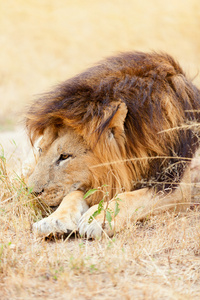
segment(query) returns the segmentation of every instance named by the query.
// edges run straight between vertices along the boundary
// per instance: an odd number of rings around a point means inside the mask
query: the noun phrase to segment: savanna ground
[[[137,1],[133,0],[90,1],[38,0],[0,0],[0,142],[5,150],[1,150],[0,167],[0,299],[152,299],[200,299],[200,216],[197,205],[191,206],[191,211],[178,215],[166,213],[127,228],[112,239],[103,238],[99,241],[89,241],[76,238],[47,241],[38,239],[31,233],[31,224],[41,216],[37,203],[25,188],[23,181],[19,178],[21,162],[27,153],[27,147],[22,128],[23,111],[34,95],[46,90],[51,86],[81,71],[103,57],[125,50],[140,50],[144,51],[155,50],[168,52],[177,58],[188,74],[199,87],[200,85],[199,69],[200,63],[200,0],[150,0]],[[199,170],[196,162],[193,171],[193,181],[198,181]],[[197,194],[193,201],[199,202],[200,196]]]

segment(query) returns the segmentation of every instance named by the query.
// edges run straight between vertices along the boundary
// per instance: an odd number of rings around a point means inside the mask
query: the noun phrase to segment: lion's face
[[[91,175],[90,168],[95,160],[93,153],[84,142],[83,139],[70,129],[66,129],[59,132],[58,136],[55,137],[51,130],[46,130],[38,146],[38,158],[37,163],[33,172],[29,178],[28,185],[33,188],[33,192],[41,194],[41,198],[50,206],[55,206],[59,205],[63,198],[65,196],[72,191],[77,190],[87,190],[91,185]]]

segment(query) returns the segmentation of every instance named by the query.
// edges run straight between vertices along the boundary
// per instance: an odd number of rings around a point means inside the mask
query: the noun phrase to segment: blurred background
[[[174,56],[181,64],[188,75],[200,87],[200,0],[194,0],[92,0],[0,0],[0,131],[13,130],[22,119],[23,112],[30,101],[38,94],[46,91],[58,83],[80,72],[105,57],[123,51],[137,50],[146,51],[165,51]]]

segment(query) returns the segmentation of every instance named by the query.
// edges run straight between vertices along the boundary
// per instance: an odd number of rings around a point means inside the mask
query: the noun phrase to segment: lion
[[[200,119],[200,92],[186,76],[179,64],[169,54],[161,53],[126,52],[106,59],[82,73],[58,85],[54,90],[44,94],[31,105],[26,115],[26,126],[29,137],[33,146],[38,141],[38,157],[31,175],[28,180],[28,186],[32,188],[33,192],[50,206],[58,207],[53,213],[33,225],[33,231],[42,236],[47,236],[52,233],[69,233],[73,231],[78,231],[80,235],[89,238],[96,238],[101,236],[103,231],[109,237],[149,215],[172,209],[176,211],[187,209],[190,202],[190,162],[199,146],[199,132],[197,123]]]

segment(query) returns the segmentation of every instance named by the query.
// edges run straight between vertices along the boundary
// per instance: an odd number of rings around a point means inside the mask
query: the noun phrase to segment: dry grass
[[[200,299],[200,214],[194,210],[178,216],[167,213],[150,219],[144,223],[139,223],[110,240],[105,238],[100,241],[90,241],[78,239],[48,241],[38,240],[31,234],[31,224],[42,215],[35,206],[33,197],[25,190],[23,182],[13,172],[7,173],[3,154],[0,163],[0,299],[143,299]],[[13,126],[21,118],[20,114],[32,96],[47,89],[52,85],[73,75],[105,56],[124,50],[156,50],[167,51],[176,57],[192,78],[198,73],[200,62],[200,40],[199,36],[200,16],[200,0],[154,0],[150,1],[118,0],[105,1],[89,0],[83,1],[55,0],[17,0],[0,0],[0,44],[1,48],[0,63],[0,91],[1,97],[0,128],[5,129]],[[5,141],[7,135],[1,135],[7,157],[10,155],[10,146]],[[24,157],[24,141],[16,158]],[[8,162],[11,170],[16,164],[16,159]],[[200,84],[200,77],[196,76],[195,83]],[[23,141],[19,137],[19,145]]]

